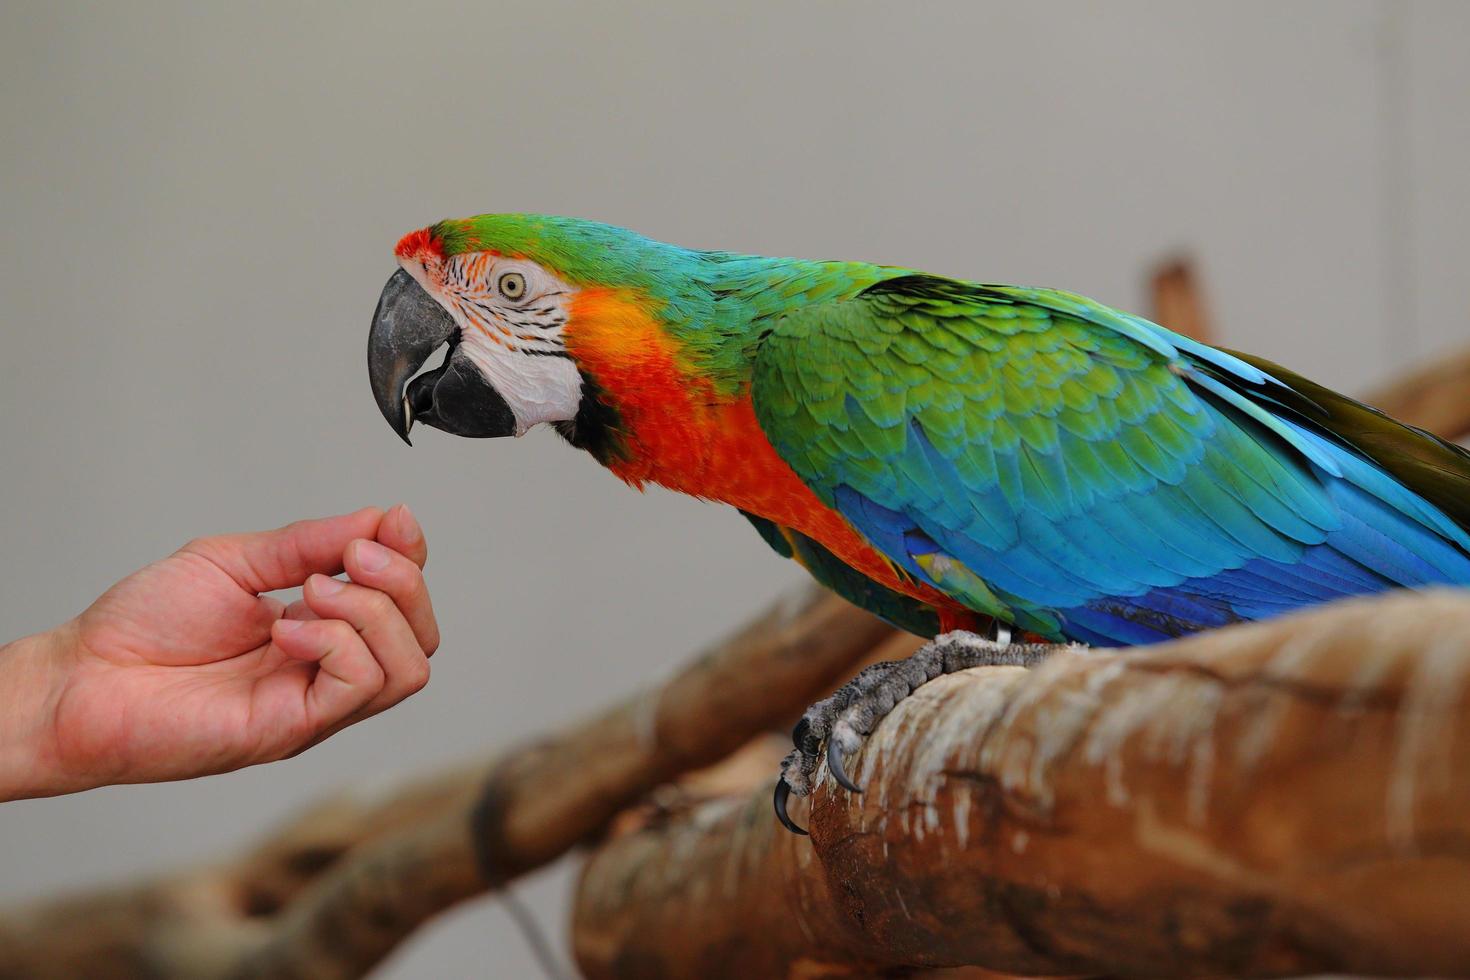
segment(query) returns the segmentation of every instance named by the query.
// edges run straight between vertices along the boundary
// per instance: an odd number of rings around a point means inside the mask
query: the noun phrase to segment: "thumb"
[[[299,521],[275,530],[222,535],[197,539],[184,546],[180,553],[199,555],[216,565],[245,590],[258,593],[299,586],[313,573],[333,575],[343,571],[343,553],[348,543],[357,538],[375,538],[385,513],[379,508],[368,507],[349,514],[319,519]]]

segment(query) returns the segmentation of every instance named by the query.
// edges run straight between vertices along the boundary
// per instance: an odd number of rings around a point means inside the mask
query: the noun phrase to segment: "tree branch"
[[[849,765],[866,792],[849,796],[821,772],[810,815],[811,841],[784,833],[770,817],[768,782],[748,797],[716,800],[608,843],[588,862],[576,899],[574,937],[578,961],[589,978],[805,976],[965,964],[1012,972],[1264,976],[1323,971],[1399,974],[1464,973],[1470,951],[1470,725],[1470,597],[1449,591],[1346,602],[1289,618],[1203,634],[1155,648],[1116,653],[1058,654],[1036,669],[984,668],[934,681],[898,706]]]

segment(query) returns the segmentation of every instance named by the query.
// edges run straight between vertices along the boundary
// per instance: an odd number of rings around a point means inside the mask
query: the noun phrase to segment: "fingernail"
[[[405,541],[412,542],[422,538],[422,530],[414,515],[406,504],[399,504],[398,526]]]
[[[318,595],[329,596],[340,593],[344,586],[343,582],[331,577],[319,574],[312,577],[312,588]]]
[[[304,626],[304,621],[300,620],[284,619],[279,619],[277,622],[277,627],[280,632],[293,632]]]
[[[358,563],[366,570],[372,572],[380,571],[387,567],[391,557],[388,549],[372,541],[364,539],[355,542],[355,556]]]

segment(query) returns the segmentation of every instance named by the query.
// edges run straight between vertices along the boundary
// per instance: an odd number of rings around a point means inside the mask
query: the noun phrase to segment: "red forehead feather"
[[[401,238],[395,248],[395,255],[400,258],[412,258],[428,253],[442,258],[444,253],[441,241],[433,236],[428,228],[424,228],[409,233]]]

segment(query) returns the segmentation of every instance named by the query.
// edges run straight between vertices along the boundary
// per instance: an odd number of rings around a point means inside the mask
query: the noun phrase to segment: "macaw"
[[[1470,584],[1470,453],[1257,357],[1218,349],[1070,292],[965,281],[866,262],[818,261],[689,250],[590,220],[526,214],[492,214],[443,221],[403,237],[373,320],[368,349],[372,389],[383,416],[405,441],[415,420],[463,437],[517,436],[544,422],[635,488],[651,483],[739,508],[771,546],[845,598],[914,633],[1013,628],[1043,639],[1106,646],[1145,644],[1357,594],[1437,584]],[[443,365],[414,377],[433,351],[448,344]]]

